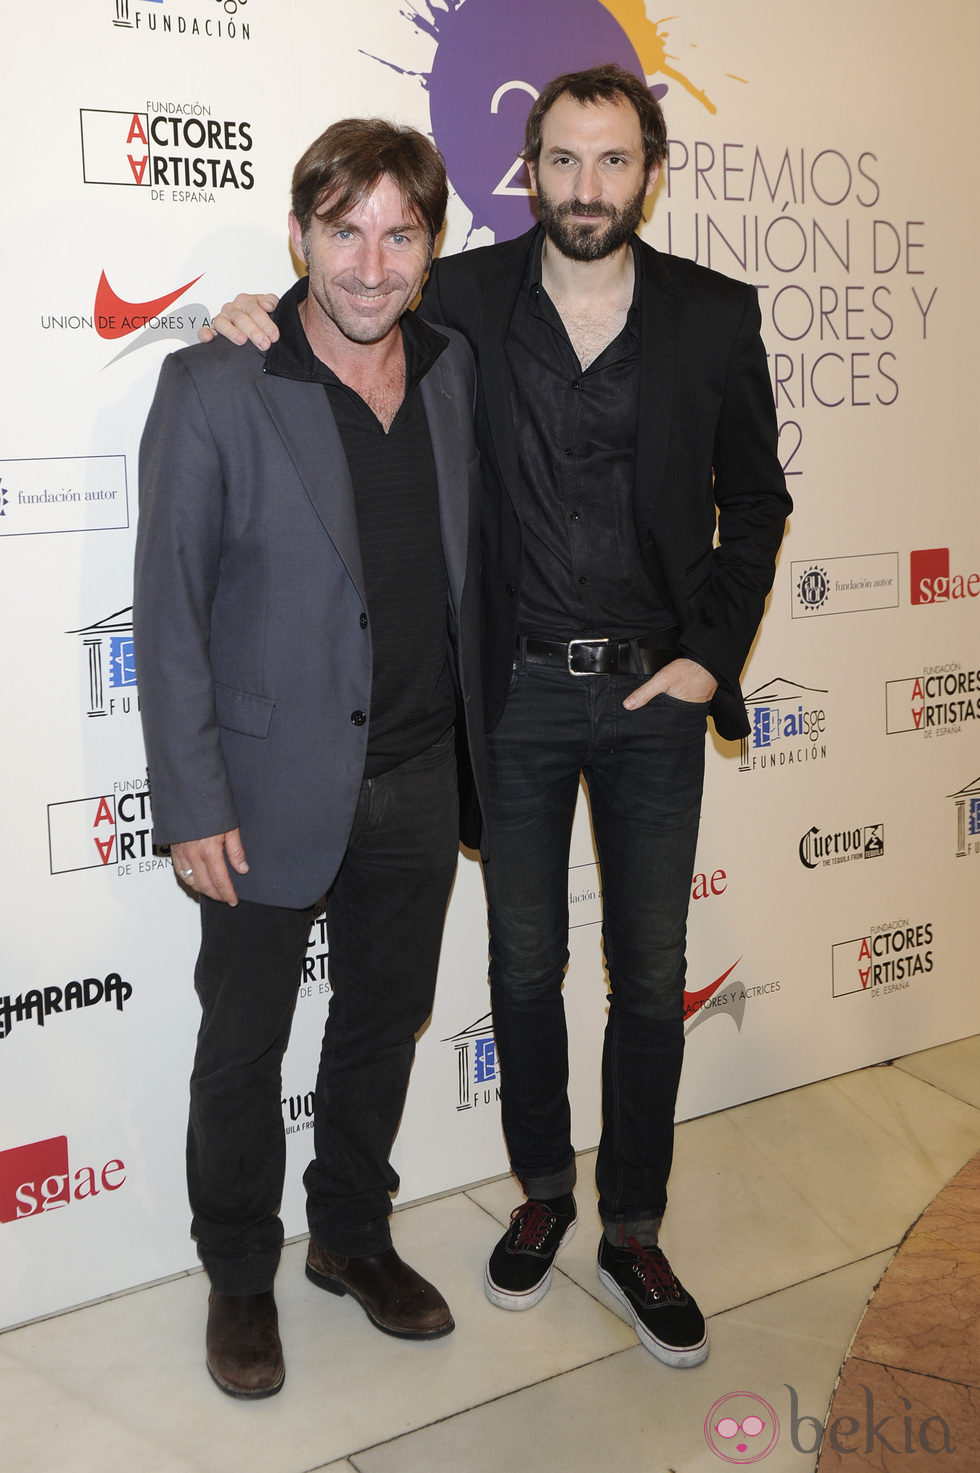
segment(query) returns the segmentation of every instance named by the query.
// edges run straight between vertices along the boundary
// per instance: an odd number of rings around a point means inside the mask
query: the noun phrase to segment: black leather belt
[[[522,636],[519,643],[528,664],[564,669],[577,676],[625,673],[650,676],[679,655],[671,636],[673,630],[630,640],[619,640],[607,638],[577,638],[566,642],[531,636]]]

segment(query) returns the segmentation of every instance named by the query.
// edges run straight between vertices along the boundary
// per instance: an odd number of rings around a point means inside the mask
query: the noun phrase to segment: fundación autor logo
[[[913,1415],[910,1403],[901,1396],[903,1411],[881,1414],[871,1387],[859,1382],[862,1399],[848,1402],[851,1411],[824,1424],[818,1417],[801,1413],[798,1392],[791,1384],[783,1383],[789,1396],[788,1415],[783,1418],[793,1451],[811,1457],[827,1442],[836,1453],[874,1456],[873,1464],[861,1460],[854,1466],[891,1468],[903,1465],[880,1461],[886,1454],[897,1456],[951,1453],[957,1451],[949,1424],[938,1414]],[[735,1391],[718,1398],[708,1410],[704,1422],[704,1434],[708,1447],[724,1462],[738,1467],[761,1463],[776,1448],[781,1432],[780,1419],[772,1403],[752,1391]],[[922,1467],[920,1459],[906,1466]]]

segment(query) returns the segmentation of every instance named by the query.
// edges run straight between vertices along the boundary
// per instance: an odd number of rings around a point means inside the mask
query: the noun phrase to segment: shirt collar
[[[284,294],[272,315],[281,334],[265,355],[264,372],[276,376],[302,381],[337,385],[343,382],[330,368],[316,357],[304,330],[298,309],[308,295],[309,279],[303,276]],[[400,320],[406,363],[406,394],[422,379],[448,345],[448,339],[410,310]]]
[[[545,232],[539,229],[528,259],[523,288],[530,298],[532,306],[536,304],[540,292],[544,291],[542,283],[542,258]],[[635,234],[630,238],[629,245],[633,260],[634,276],[632,301],[627,316],[627,325],[634,334],[638,334],[638,315],[641,267],[638,238]]]

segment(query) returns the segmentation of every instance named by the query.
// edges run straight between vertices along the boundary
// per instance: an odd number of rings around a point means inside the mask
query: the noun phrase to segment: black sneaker
[[[575,1231],[576,1215],[574,1199],[567,1211],[558,1210],[541,1201],[528,1200],[511,1213],[511,1225],[496,1246],[486,1265],[485,1292],[492,1303],[503,1309],[520,1311],[533,1307],[544,1297],[550,1286],[554,1261],[560,1249],[569,1242]]]
[[[629,1236],[626,1248],[614,1247],[603,1235],[598,1252],[598,1275],[601,1282],[628,1310],[641,1343],[660,1361],[673,1367],[692,1367],[701,1364],[708,1356],[708,1339],[704,1318],[695,1302],[675,1276],[663,1252],[658,1247],[646,1248]]]

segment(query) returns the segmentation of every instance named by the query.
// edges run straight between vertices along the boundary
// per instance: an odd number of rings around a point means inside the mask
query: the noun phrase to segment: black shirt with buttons
[[[524,560],[519,617],[520,631],[562,639],[586,635],[627,638],[646,634],[673,623],[649,581],[640,554],[633,512],[640,374],[639,325],[635,295],[623,330],[586,369],[582,368],[559,315],[541,283],[541,242],[532,257],[509,327],[506,346],[513,386],[515,427],[521,473],[519,510],[524,534]]]
[[[289,294],[289,310],[279,313],[280,339],[266,357],[265,372],[322,383],[339,432],[353,484],[368,613],[359,615],[360,630],[367,631],[370,617],[373,662],[370,712],[352,710],[350,720],[357,727],[370,723],[364,777],[373,778],[419,754],[445,734],[455,717],[455,689],[450,668],[449,597],[440,526],[437,479],[428,425],[420,390],[421,381],[448,343],[444,336],[409,312],[401,320],[406,376],[404,400],[387,433],[365,401],[313,355],[297,312],[308,285],[304,279]],[[353,638],[355,632],[335,631],[338,639]]]

